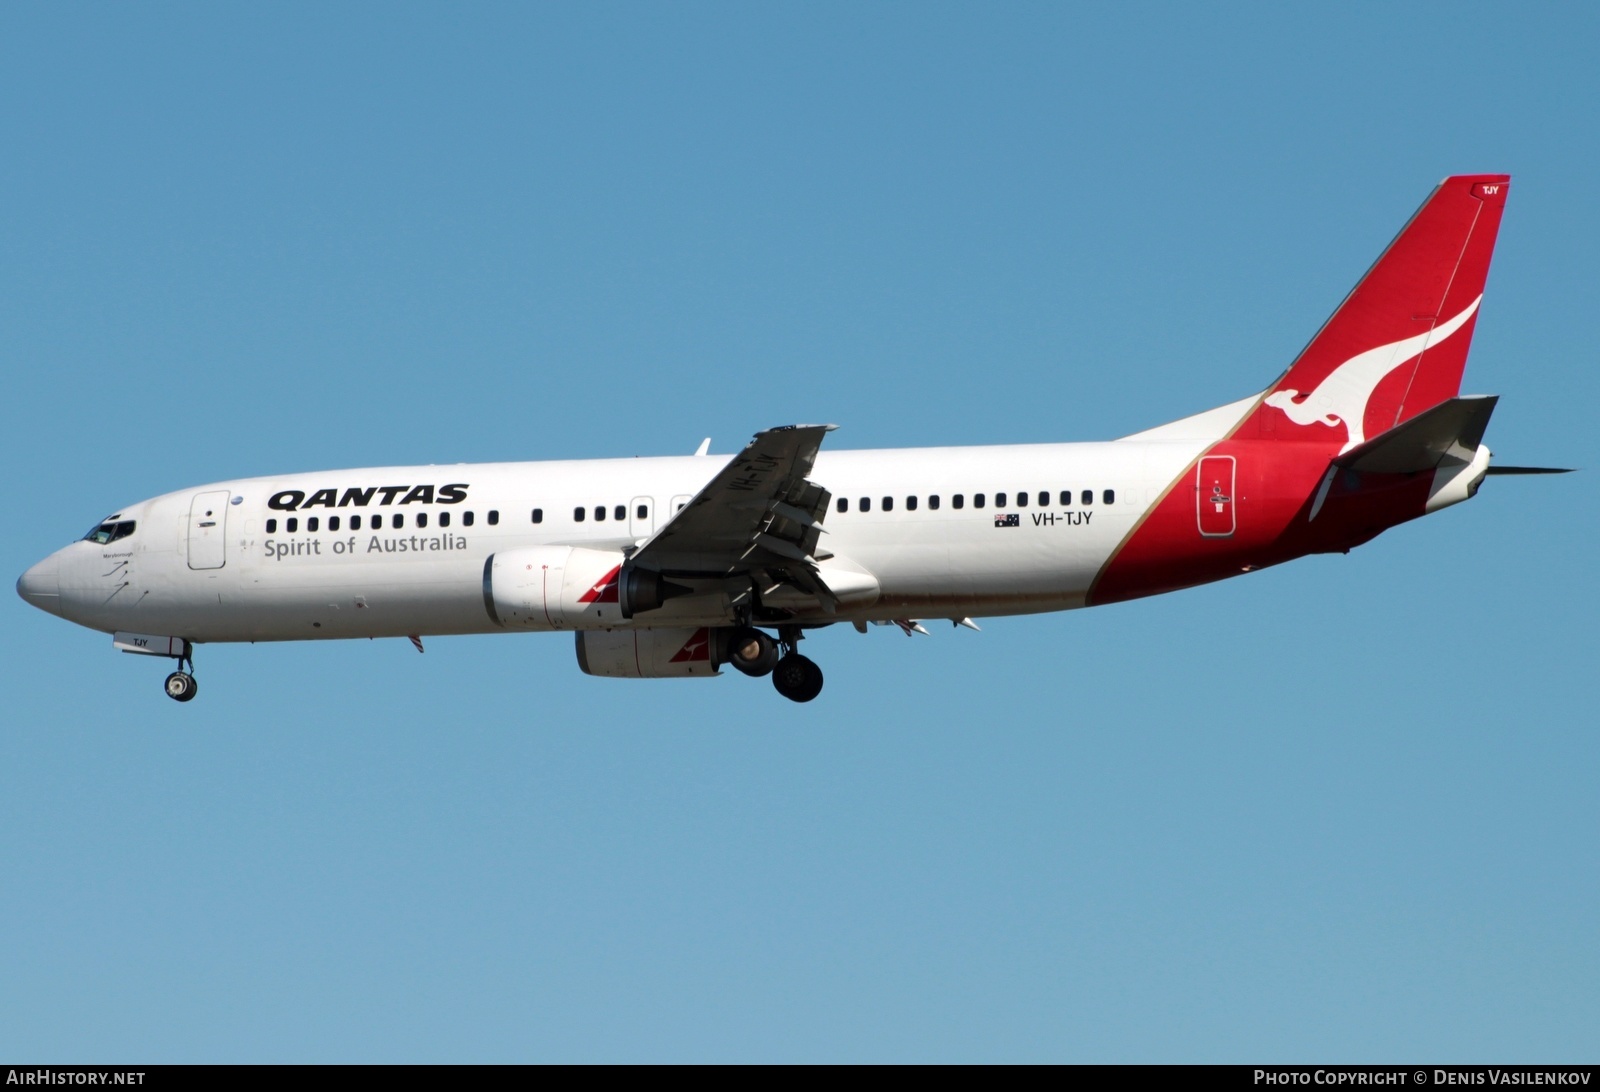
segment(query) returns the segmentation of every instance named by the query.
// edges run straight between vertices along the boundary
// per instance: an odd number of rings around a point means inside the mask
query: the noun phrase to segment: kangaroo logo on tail
[[[1265,403],[1281,410],[1297,425],[1321,424],[1332,427],[1342,422],[1347,429],[1347,441],[1340,453],[1347,451],[1364,441],[1364,419],[1368,402],[1379,383],[1394,370],[1451,336],[1474,314],[1482,299],[1481,294],[1457,315],[1429,331],[1360,353],[1339,365],[1303,398],[1298,390],[1287,388],[1273,393],[1266,398]]]

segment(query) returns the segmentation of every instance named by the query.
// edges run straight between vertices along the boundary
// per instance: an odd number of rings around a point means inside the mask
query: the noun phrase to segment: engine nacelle
[[[618,623],[623,620],[618,597],[617,580],[623,560],[620,552],[560,546],[526,548],[498,553],[486,560],[483,587],[485,607],[495,623],[510,628],[553,630]]]
[[[651,678],[713,676],[719,674],[716,653],[721,631],[706,627],[669,627],[614,630],[588,630],[575,633],[576,654],[581,670],[590,675],[615,678]]]
[[[508,551],[491,556],[485,564],[483,592],[486,610],[497,624],[511,628],[556,630],[615,625],[640,613],[659,609],[667,600],[691,593],[691,588],[663,578],[660,574],[627,566],[621,552],[565,546],[545,546]]]
[[[597,626],[612,626],[649,610],[659,610],[668,600],[693,594],[694,590],[654,572],[632,567],[617,549],[588,549],[583,546],[534,546],[495,554],[483,564],[483,605],[495,623],[510,629],[591,629]],[[712,606],[719,621],[726,608],[721,599],[715,604],[699,604],[699,616]]]

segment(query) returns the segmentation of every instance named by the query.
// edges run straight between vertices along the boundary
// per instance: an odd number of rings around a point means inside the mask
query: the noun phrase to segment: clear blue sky
[[[1509,170],[1515,180],[1465,386],[1504,396],[1488,438],[1501,461],[1594,467],[1561,479],[1492,480],[1474,500],[1359,549],[1152,601],[921,636],[829,630],[808,642],[829,687],[804,708],[743,677],[639,684],[583,677],[567,639],[517,636],[374,642],[202,648],[200,699],[180,707],[159,692],[164,668],[5,596],[0,790],[0,1057],[19,1060],[1594,1060],[1600,1051],[1600,743],[1596,712],[1596,261],[1600,200],[1600,17],[1586,4],[1089,5],[6,5],[0,9],[0,438],[7,474],[6,579],[128,501],[228,477],[356,465],[688,453],[708,434],[722,453],[774,423],[834,421],[836,447],[1110,438],[1258,391],[1283,367],[1442,175]]]

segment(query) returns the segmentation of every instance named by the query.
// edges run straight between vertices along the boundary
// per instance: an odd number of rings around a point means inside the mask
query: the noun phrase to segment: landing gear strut
[[[184,654],[178,657],[178,670],[168,675],[164,684],[165,693],[171,698],[180,702],[187,702],[193,699],[198,691],[198,685],[193,675],[192,646],[187,642],[183,643]]]
[[[795,651],[801,635],[798,625],[780,627],[779,642],[784,653],[772,670],[773,685],[779,694],[793,701],[803,703],[815,699],[821,692],[824,682],[822,670],[811,660]]]

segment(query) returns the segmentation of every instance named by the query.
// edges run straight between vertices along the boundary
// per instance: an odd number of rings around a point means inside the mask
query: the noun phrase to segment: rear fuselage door
[[[197,570],[216,569],[225,566],[225,554],[226,517],[229,507],[230,493],[224,490],[196,494],[192,500],[188,523],[188,567]]]
[[[1236,463],[1234,456],[1213,456],[1204,456],[1199,462],[1196,487],[1197,513],[1200,534],[1204,537],[1227,537],[1233,535],[1236,524],[1235,509]]]

